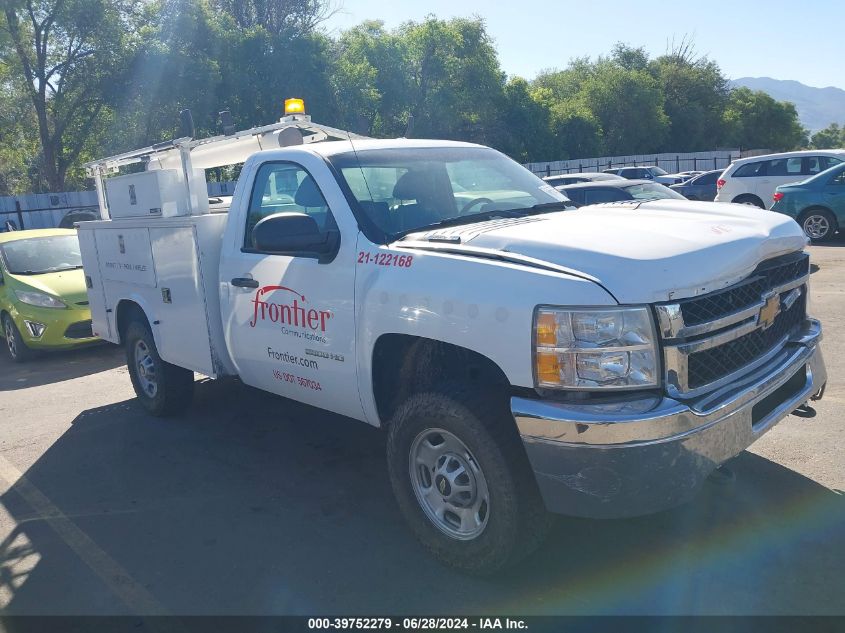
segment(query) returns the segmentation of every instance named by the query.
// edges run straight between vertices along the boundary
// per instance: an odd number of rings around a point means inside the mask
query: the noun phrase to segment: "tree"
[[[829,149],[845,147],[845,124],[841,127],[835,123],[831,123],[828,127],[821,130],[812,135],[810,142],[810,146],[815,149]]]
[[[650,153],[663,150],[669,127],[669,120],[663,109],[663,95],[657,82],[645,71],[629,70],[607,61],[597,62],[594,74],[584,83],[580,97],[584,106],[589,110],[601,126],[604,151],[611,155]]]
[[[5,61],[12,69],[17,86],[28,95],[37,121],[44,185],[52,191],[63,190],[69,169],[74,165],[100,122],[98,118],[119,92],[126,60],[133,46],[125,32],[132,22],[136,0],[5,0],[0,28],[8,38],[9,44],[2,52]]]
[[[712,149],[715,134],[719,131],[729,92],[727,81],[716,63],[704,57],[696,57],[691,48],[683,46],[655,59],[649,65],[649,70],[658,83],[664,96],[663,108],[671,123],[666,140],[666,148],[672,151],[694,151]]]
[[[397,32],[406,48],[410,81],[409,113],[414,116],[415,135],[494,143],[493,133],[498,123],[498,112],[503,100],[505,75],[500,69],[495,48],[482,20],[457,18],[447,21],[430,17],[421,23],[406,22]]]
[[[504,88],[504,98],[500,113],[501,117],[500,128],[496,135],[497,139],[496,147],[519,162],[528,162],[558,155],[557,150],[553,145],[554,138],[551,132],[551,113],[547,105],[542,99],[542,95],[532,90],[528,82],[520,77],[514,77],[508,81]]]
[[[408,48],[399,33],[386,31],[381,21],[368,21],[343,33],[335,44],[334,61],[331,78],[340,114],[340,125],[368,135],[385,136],[399,136],[405,133],[410,105],[411,84],[409,71]]]
[[[807,145],[807,133],[800,124],[795,106],[788,102],[779,102],[763,91],[752,91],[744,86],[731,91],[723,117],[724,143],[745,148],[761,148],[777,151],[799,148]]]
[[[289,38],[295,38],[311,35],[320,24],[337,12],[331,3],[325,0],[211,0],[211,7],[232,16],[239,29],[248,30],[259,27],[273,35]]]
[[[613,62],[626,69],[644,71],[649,68],[649,55],[643,47],[633,47],[621,42],[619,42],[614,45],[610,58]]]

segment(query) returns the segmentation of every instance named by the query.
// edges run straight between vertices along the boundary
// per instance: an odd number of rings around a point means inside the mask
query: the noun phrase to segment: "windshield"
[[[643,183],[625,187],[625,190],[636,200],[669,199],[677,199],[686,200],[687,198],[679,193],[663,185],[656,183]]]
[[[4,243],[0,248],[7,269],[10,274],[37,274],[81,268],[82,264],[79,244],[76,235],[60,235],[55,236],[21,239]]]
[[[650,168],[651,172],[656,175],[660,176],[665,175],[667,175],[667,172],[661,168],[656,166]]]
[[[389,240],[420,229],[447,224],[459,224],[499,217],[567,208],[567,199],[552,187],[515,162],[493,149],[468,147],[367,150],[336,155],[330,159],[356,200],[362,213]]]

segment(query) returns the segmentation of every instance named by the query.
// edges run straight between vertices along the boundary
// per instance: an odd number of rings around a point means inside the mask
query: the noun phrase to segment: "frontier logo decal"
[[[268,321],[279,324],[288,333],[286,326],[292,326],[313,332],[326,332],[327,323],[332,317],[331,311],[308,308],[305,296],[287,287],[274,285],[258,288],[252,302],[254,306],[254,315],[249,325],[254,328],[259,321]],[[288,301],[280,302],[272,302],[265,299],[269,294],[284,292],[289,293],[285,296]]]

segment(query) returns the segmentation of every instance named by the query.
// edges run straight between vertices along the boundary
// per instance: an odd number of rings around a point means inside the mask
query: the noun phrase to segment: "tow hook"
[[[812,401],[816,401],[821,400],[824,394],[826,387],[826,383],[822,385],[822,386],[817,393],[810,397]]]
[[[792,410],[792,415],[802,418],[812,418],[816,416],[816,410],[808,403],[810,402],[806,402],[800,406],[793,411]]]

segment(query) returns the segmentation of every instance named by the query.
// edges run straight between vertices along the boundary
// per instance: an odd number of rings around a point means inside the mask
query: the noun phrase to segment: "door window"
[[[842,160],[837,158],[826,156],[819,156],[818,160],[820,168],[820,172],[828,169],[843,162]]]
[[[765,175],[773,177],[794,176],[802,175],[802,158],[797,157],[789,158],[774,159],[768,162],[767,170]]]
[[[767,175],[767,165],[772,161],[759,161],[757,162],[751,163],[740,166],[733,175],[733,177],[753,177]]]
[[[273,214],[289,212],[304,213],[312,217],[316,222],[321,231],[336,229],[336,225],[323,195],[313,178],[304,168],[297,164],[284,162],[274,162],[262,165],[254,181],[246,223],[243,246],[247,250],[254,250],[252,230],[259,221]]]
[[[841,172],[832,178],[828,183],[828,185],[833,185],[838,186],[845,187],[845,171],[841,171]]]

